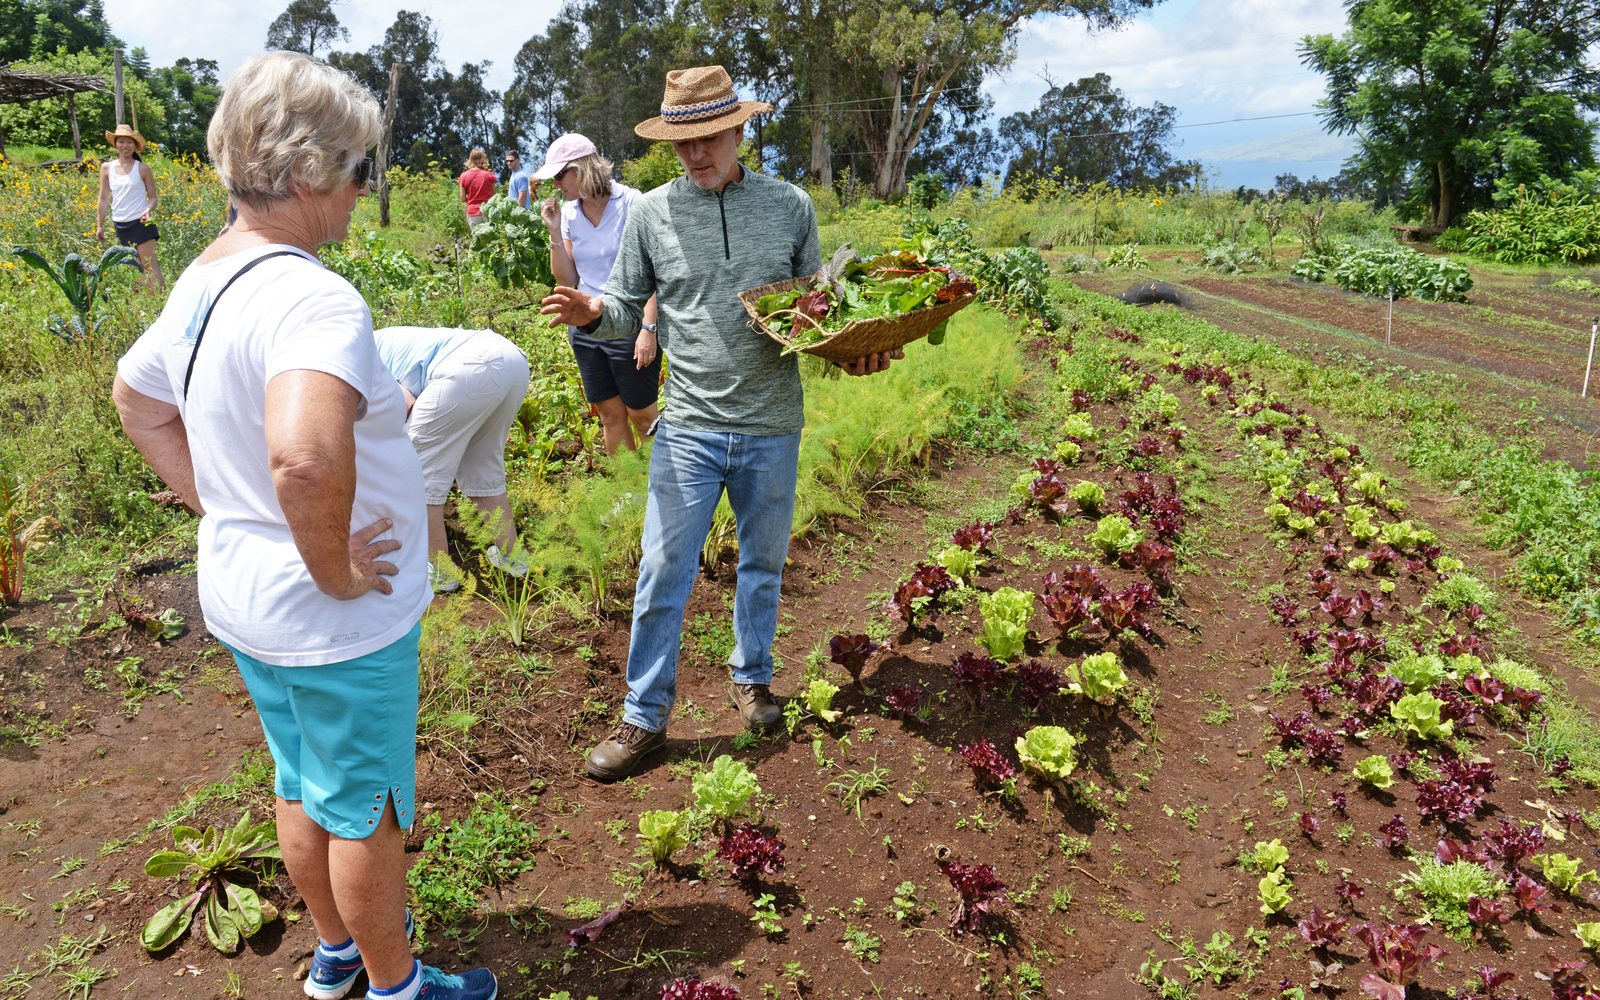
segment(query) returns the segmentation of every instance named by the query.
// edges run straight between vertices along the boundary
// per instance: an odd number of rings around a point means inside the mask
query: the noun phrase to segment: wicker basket
[[[839,362],[851,362],[870,354],[894,350],[925,336],[954,314],[977,299],[976,294],[890,317],[877,317],[851,322],[825,340],[799,351]],[[808,278],[796,278],[769,284],[741,292],[739,298],[750,317],[750,328],[788,347],[787,340],[766,328],[755,305],[762,296],[789,291],[812,280]]]

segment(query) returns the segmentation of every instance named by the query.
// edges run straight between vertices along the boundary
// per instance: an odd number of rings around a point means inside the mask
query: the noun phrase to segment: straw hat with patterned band
[[[146,140],[128,124],[124,123],[118,125],[114,132],[109,131],[104,133],[107,143],[115,148],[117,139],[123,137],[133,138],[136,145],[136,152],[142,153],[146,145]]]
[[[731,78],[721,65],[669,71],[660,116],[638,124],[634,130],[640,137],[654,141],[680,141],[711,136],[740,125],[754,115],[772,111],[772,105],[755,101],[740,101],[733,89]]]

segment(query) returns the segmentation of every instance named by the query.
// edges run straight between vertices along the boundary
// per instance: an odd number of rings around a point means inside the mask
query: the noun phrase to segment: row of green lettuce
[[[1348,358],[1340,365],[1322,364],[1277,345],[1240,336],[1205,321],[1170,310],[1143,310],[1061,283],[1054,292],[1067,313],[1081,322],[1106,322],[1138,333],[1184,341],[1225,357],[1229,364],[1255,367],[1279,380],[1308,404],[1359,419],[1381,432],[1397,458],[1438,486],[1472,502],[1488,543],[1514,554],[1512,582],[1529,596],[1561,603],[1581,636],[1600,643],[1600,486],[1566,462],[1543,458],[1543,444],[1523,422],[1514,438],[1476,424],[1458,400],[1459,382],[1452,375],[1383,367],[1366,358]]]

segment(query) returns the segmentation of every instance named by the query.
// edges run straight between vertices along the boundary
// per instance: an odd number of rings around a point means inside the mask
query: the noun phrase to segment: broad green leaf
[[[194,857],[188,853],[177,851],[161,851],[149,858],[145,866],[146,874],[153,878],[167,878],[181,875],[194,864]]]
[[[261,904],[258,894],[250,888],[225,881],[225,890],[228,900],[228,913],[244,937],[248,938],[260,930],[264,920]]]
[[[190,926],[194,910],[208,890],[203,889],[191,895],[177,900],[161,909],[145,924],[140,933],[140,945],[152,953],[165,949],[178,939]]]
[[[221,899],[213,892],[208,895],[201,912],[201,921],[207,937],[218,950],[228,954],[235,951],[240,943],[239,928]]]

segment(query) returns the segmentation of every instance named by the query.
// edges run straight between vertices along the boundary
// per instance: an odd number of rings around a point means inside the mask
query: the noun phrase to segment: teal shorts
[[[320,666],[281,667],[263,663],[230,648],[259,715],[276,768],[275,793],[284,800],[300,802],[308,817],[329,833],[345,839],[364,839],[374,832],[387,802],[392,800],[399,825],[408,830],[414,818],[416,724],[418,708],[419,623],[404,637],[378,651],[353,659]]]

